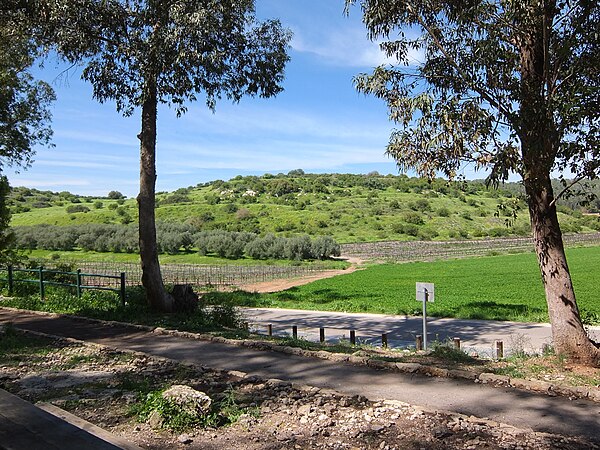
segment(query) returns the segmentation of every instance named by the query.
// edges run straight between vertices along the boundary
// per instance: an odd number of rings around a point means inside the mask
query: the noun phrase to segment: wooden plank
[[[91,434],[5,391],[0,388],[0,447],[4,450],[83,450],[120,450],[118,447]]]
[[[36,406],[41,409],[97,437],[103,440],[113,444],[124,450],[142,450],[140,447],[93,424],[58,407],[49,403],[37,403]]]

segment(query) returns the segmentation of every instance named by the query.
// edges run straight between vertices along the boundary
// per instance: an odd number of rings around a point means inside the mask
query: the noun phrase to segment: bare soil
[[[321,279],[331,278],[339,275],[348,274],[361,269],[360,265],[364,262],[361,259],[352,257],[342,258],[351,264],[348,268],[339,270],[327,270],[307,276],[290,279],[273,280],[264,282],[242,285],[237,288],[248,292],[263,293],[270,293],[277,292],[289,289],[293,287],[302,286]]]
[[[0,387],[32,402],[41,401],[49,402],[144,448],[159,449],[388,449],[599,449],[600,443],[577,438],[531,432],[477,418],[425,410],[399,402],[373,402],[363,397],[350,397],[331,391],[291,384],[277,380],[265,380],[239,373],[187,366],[167,360],[71,341],[36,338],[20,350],[3,354],[0,370]],[[168,430],[152,428],[148,423],[140,423],[130,410],[146,392],[164,388],[174,384],[184,384],[206,393],[216,400],[227,391],[233,393],[237,406],[257,414],[243,414],[234,425],[218,428],[199,428],[175,433]]]

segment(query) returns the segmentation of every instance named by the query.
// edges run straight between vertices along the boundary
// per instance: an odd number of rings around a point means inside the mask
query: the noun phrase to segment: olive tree
[[[157,106],[162,103],[173,107],[178,116],[186,112],[186,103],[201,97],[209,108],[214,109],[217,101],[223,97],[238,102],[244,95],[270,97],[281,92],[284,68],[289,58],[287,52],[290,35],[277,20],[258,21],[254,15],[254,0],[79,0],[75,2],[63,2],[53,13],[59,52],[73,60],[84,58],[83,78],[92,84],[94,97],[101,102],[114,100],[118,111],[128,116],[141,109],[140,156],[140,190],[137,199],[139,210],[139,235],[142,278],[149,305],[158,310],[169,311],[172,307],[172,298],[165,292],[158,259],[155,216]]]
[[[391,57],[396,57],[400,64],[377,67],[373,73],[356,76],[355,85],[359,91],[381,98],[388,104],[390,118],[399,126],[391,135],[387,150],[401,170],[414,169],[421,175],[432,178],[440,174],[453,178],[465,163],[489,172],[489,183],[500,183],[513,173],[520,175],[524,186],[534,242],[545,290],[555,349],[575,361],[600,366],[600,350],[588,337],[582,324],[565,254],[556,205],[562,193],[554,194],[550,174],[560,172],[576,181],[597,176],[599,167],[600,67],[600,7],[597,1],[579,0],[471,0],[467,1],[445,0],[347,0],[347,8],[359,2],[370,39],[383,41],[381,48]]]

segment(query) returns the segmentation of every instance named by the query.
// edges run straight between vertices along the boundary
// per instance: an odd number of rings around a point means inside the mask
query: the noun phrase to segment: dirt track
[[[337,270],[330,270],[324,271],[308,276],[291,279],[283,279],[251,284],[243,285],[239,286],[240,289],[248,292],[267,293],[277,292],[289,289],[293,287],[305,285],[321,279],[331,278],[340,275],[348,274],[362,269],[361,265],[363,261],[357,258],[349,257],[347,258],[342,258],[351,264],[351,266],[345,269]]]

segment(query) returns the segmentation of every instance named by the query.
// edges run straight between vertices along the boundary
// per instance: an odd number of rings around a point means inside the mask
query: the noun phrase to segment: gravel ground
[[[101,346],[60,339],[50,341],[50,351],[47,340],[36,342],[20,352],[2,355],[0,370],[0,387],[32,402],[40,401],[49,402],[144,448],[155,449],[394,449],[600,449],[600,442],[522,430],[483,419],[442,412],[429,411],[403,403],[385,401],[373,402],[363,397],[350,397],[331,391],[274,380],[266,380],[247,376],[243,373],[222,371],[184,365],[168,360],[135,353],[121,352]],[[213,399],[222,398],[227,392],[235,398],[237,407],[249,409],[234,425],[218,428],[198,428],[179,433],[153,427],[147,423],[140,423],[130,410],[139,400],[139,392],[164,388],[174,384],[184,384],[206,393]]]

